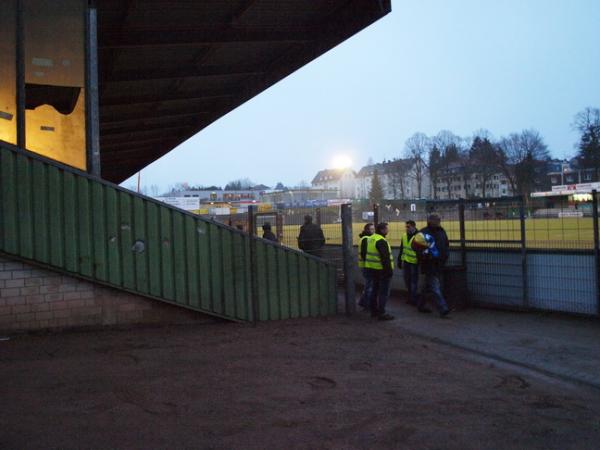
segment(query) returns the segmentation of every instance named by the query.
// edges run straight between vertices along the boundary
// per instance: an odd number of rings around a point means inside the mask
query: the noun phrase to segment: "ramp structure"
[[[388,13],[391,9],[390,0],[213,0],[192,2],[185,0],[66,0],[58,3],[41,0],[4,0],[0,28],[0,257],[15,259],[89,281],[227,319],[250,321],[326,315],[336,312],[335,269],[323,260],[255,238],[233,229],[178,210],[112,184],[124,180],[244,102]]]

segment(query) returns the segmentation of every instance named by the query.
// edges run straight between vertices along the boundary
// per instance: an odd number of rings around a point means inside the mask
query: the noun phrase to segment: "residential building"
[[[384,192],[384,198],[389,199],[405,199],[430,198],[430,184],[429,175],[425,167],[421,165],[421,177],[418,176],[419,168],[414,159],[398,159],[390,161],[366,166],[362,167],[356,177],[355,199],[368,199],[371,188],[373,176],[376,170]],[[419,190],[419,177],[421,180]]]
[[[505,174],[498,172],[487,174],[475,172],[461,164],[453,164],[436,176],[432,183],[433,198],[442,200],[447,199],[474,198],[490,198],[505,197],[515,195]]]
[[[347,169],[326,169],[318,172],[311,182],[312,188],[319,189],[329,190],[333,189],[337,190],[339,198],[354,198],[355,192],[356,172],[349,168]]]
[[[579,163],[575,157],[569,160],[553,160],[548,163],[548,170],[547,175],[548,183],[551,187],[585,183],[599,182],[600,180],[596,171],[592,168],[585,169],[580,167]]]

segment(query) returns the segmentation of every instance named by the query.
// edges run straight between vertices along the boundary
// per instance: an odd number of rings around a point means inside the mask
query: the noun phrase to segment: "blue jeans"
[[[419,268],[417,264],[412,264],[403,262],[402,267],[404,282],[405,286],[409,293],[409,302],[417,306],[418,302],[418,288]]]
[[[418,307],[421,308],[424,306],[425,298],[425,294],[428,293],[432,294],[437,307],[440,313],[448,312],[448,307],[446,302],[441,291],[440,273],[434,272],[429,272],[425,274],[425,285],[424,290],[419,300]]]
[[[374,316],[382,315],[386,313],[386,306],[389,296],[392,277],[382,277],[380,273],[376,273],[374,280],[374,282],[371,299],[371,314]],[[380,270],[375,272],[381,272]]]
[[[359,301],[359,306],[364,307],[362,308],[370,309],[373,288],[374,286],[374,277],[375,275],[372,270],[364,268],[363,267],[362,272],[364,279],[364,287],[363,292]]]

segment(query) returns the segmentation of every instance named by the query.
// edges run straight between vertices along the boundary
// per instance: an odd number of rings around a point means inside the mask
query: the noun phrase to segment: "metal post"
[[[248,219],[247,217],[248,233],[252,236],[256,236],[256,213],[257,209],[256,205],[252,205],[248,206]]]
[[[374,205],[373,203],[373,211],[374,215],[373,220],[375,227],[379,222],[379,204],[375,203]]]
[[[280,212],[276,212],[276,234],[278,242],[281,243],[283,240],[283,216]]]
[[[321,226],[321,208],[316,208],[315,214],[316,213],[315,223],[320,226]]]
[[[351,204],[345,204],[341,206],[342,232],[342,245],[343,263],[345,290],[345,307],[347,316],[355,313],[356,306],[355,301],[355,282],[354,277],[356,264],[355,266],[353,247],[352,224],[352,208]]]
[[[465,219],[465,206],[464,199],[460,199],[459,204],[459,213],[460,235],[461,261],[461,265],[466,268],[466,242]]]
[[[593,225],[594,247],[596,270],[597,299],[597,314],[600,315],[600,235],[599,224],[598,201],[597,191],[592,189],[592,201]]]
[[[521,196],[519,208],[521,243],[521,254],[522,276],[522,290],[523,304],[524,308],[529,308],[528,278],[527,261],[526,239],[525,212],[524,198]]]
[[[92,1],[91,4],[87,9],[85,18],[86,24],[86,36],[85,49],[86,57],[85,72],[86,90],[85,94],[86,106],[86,139],[87,161],[87,169],[90,174],[97,177],[101,177],[101,166],[99,136],[99,120],[98,65],[97,38],[97,10]]]
[[[17,18],[16,63],[17,89],[16,97],[17,101],[17,146],[23,149],[26,149],[25,107],[26,105],[25,78],[25,55],[24,46],[25,42],[24,25],[24,6],[22,0],[17,0]]]
[[[255,220],[257,207],[251,204],[248,208],[248,223],[249,231],[248,231],[250,263],[250,291],[252,314],[253,323],[256,324],[259,319],[258,296],[258,273],[257,242],[255,235],[256,231]]]

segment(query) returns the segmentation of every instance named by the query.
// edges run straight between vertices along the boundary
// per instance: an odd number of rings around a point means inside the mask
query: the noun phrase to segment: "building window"
[[[84,50],[85,30],[84,17],[85,5],[82,0],[65,0],[58,2],[43,0],[23,0],[24,9],[25,95],[26,147],[30,150],[79,169],[86,170],[85,95],[84,89],[85,75],[85,54]]]
[[[0,15],[0,140],[13,144],[17,144],[16,137],[16,133],[17,129],[16,124],[17,116],[16,93],[16,0],[4,0],[1,7],[2,11]]]

